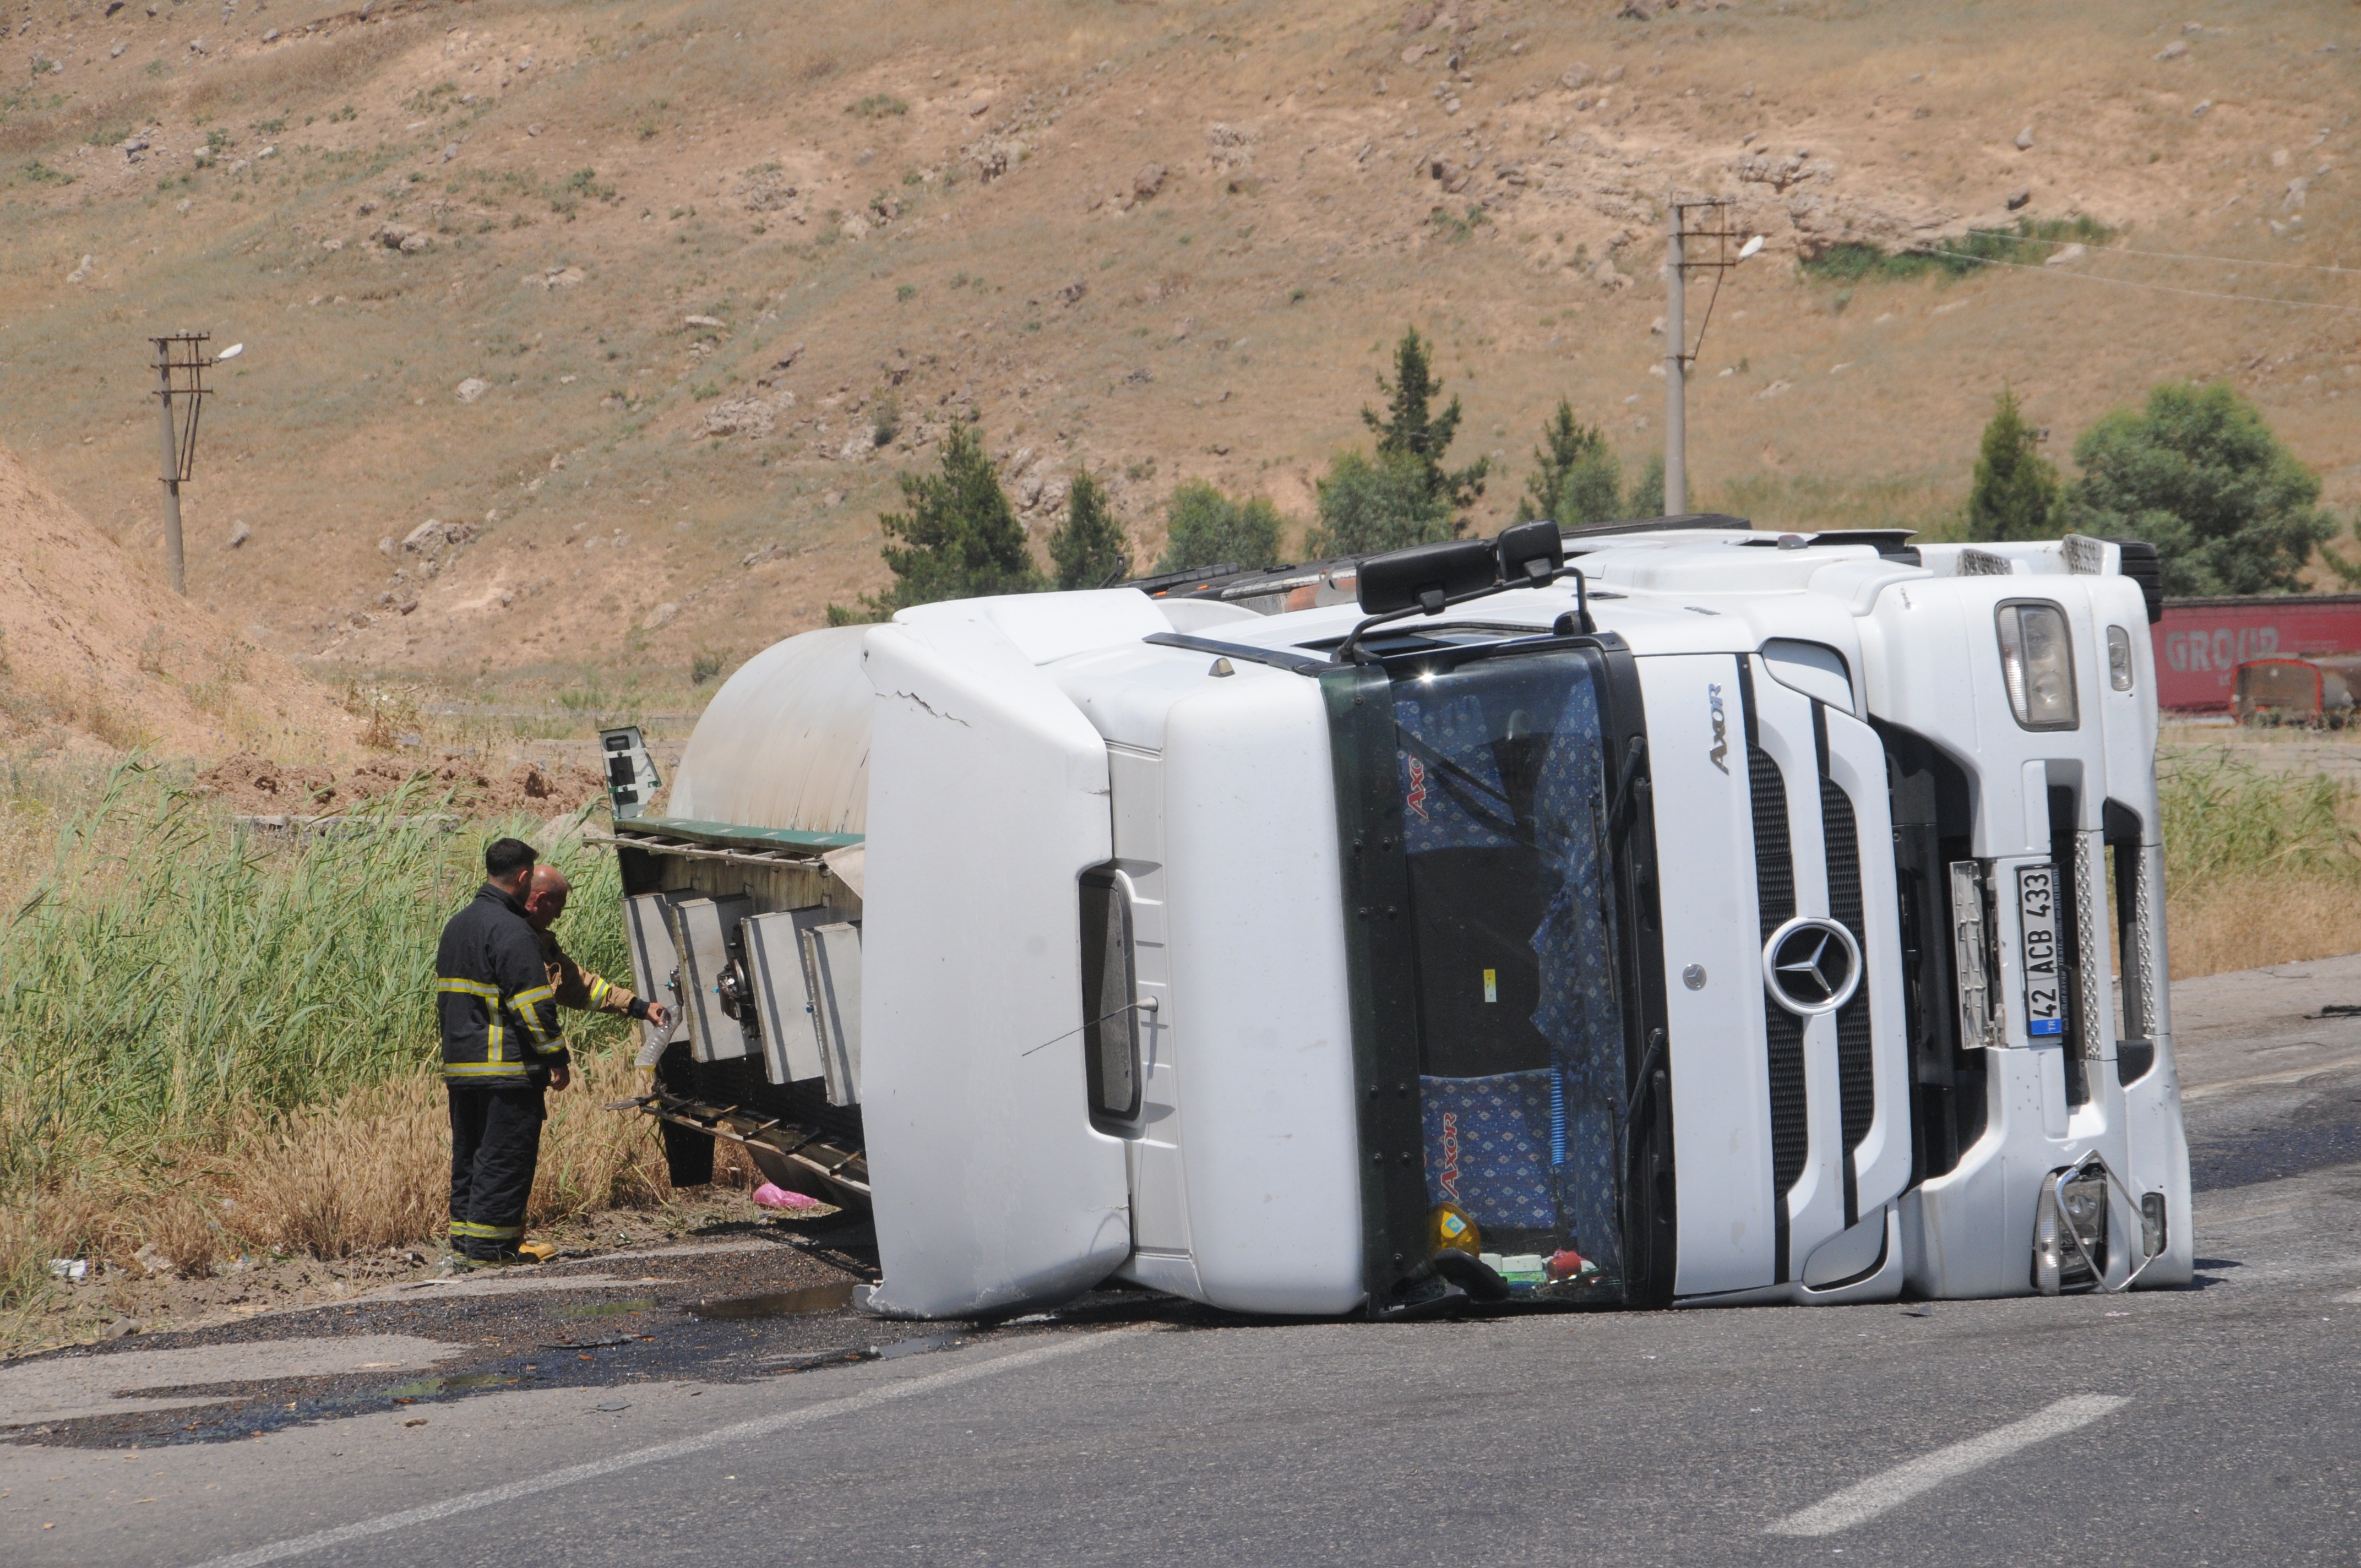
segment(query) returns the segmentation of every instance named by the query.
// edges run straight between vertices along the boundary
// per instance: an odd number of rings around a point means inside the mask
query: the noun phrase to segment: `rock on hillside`
[[[241,747],[288,756],[344,755],[352,751],[354,725],[324,688],[203,610],[182,600],[41,483],[10,454],[0,449],[0,746],[15,749],[154,749],[174,755],[215,756]]]

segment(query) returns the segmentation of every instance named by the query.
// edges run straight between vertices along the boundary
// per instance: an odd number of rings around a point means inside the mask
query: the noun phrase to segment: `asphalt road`
[[[892,1563],[2268,1563],[2361,1561],[2361,1020],[2307,1018],[2326,1001],[2361,1002],[2361,959],[2177,988],[2198,1185],[2196,1288],[2060,1299],[1508,1318],[1410,1325],[1247,1323],[1141,1297],[1097,1296],[1069,1314],[994,1329],[875,1324],[828,1305],[841,1272],[762,1233],[715,1237],[708,1250],[590,1260],[491,1292],[446,1287],[0,1368],[0,1562],[12,1564]],[[716,1310],[723,1289],[820,1294]]]

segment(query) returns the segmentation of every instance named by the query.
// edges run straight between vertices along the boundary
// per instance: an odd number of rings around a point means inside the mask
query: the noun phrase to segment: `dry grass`
[[[0,735],[30,750],[60,747],[83,736],[116,751],[136,751],[157,743],[155,728],[93,678],[76,682],[34,679],[9,679],[0,685]]]
[[[236,112],[262,115],[297,103],[320,102],[360,89],[372,76],[439,28],[428,22],[400,18],[372,27],[351,27],[295,47],[226,61],[205,71],[181,102],[183,110],[200,120],[224,118]]]
[[[1758,529],[1806,531],[1907,528],[1917,532],[1923,543],[1960,537],[1964,520],[1955,476],[1940,471],[1896,477],[1843,478],[1817,474],[1750,476],[1727,481],[1718,500],[1706,497],[1692,498],[1696,506],[1717,505],[1719,510],[1749,518]]]
[[[2361,950],[2361,789],[2326,772],[2284,771],[2255,764],[2250,752],[2213,746],[2160,759],[2171,973],[2178,979]]]
[[[170,99],[169,90],[158,83],[146,82],[103,104],[78,97],[53,111],[26,115],[0,124],[0,156],[12,155],[55,146],[114,129],[146,123],[162,110]]]
[[[2224,878],[2168,897],[2171,975],[2176,980],[2361,951],[2361,883],[2351,876],[2327,873],[2263,873]]]
[[[32,1219],[38,1236],[63,1254],[127,1266],[146,1245],[183,1274],[199,1278],[238,1253],[299,1255],[335,1259],[440,1239],[447,1223],[449,1143],[445,1091],[432,1071],[423,1069],[271,1123],[250,1117],[215,1138],[160,1150],[134,1165],[96,1157],[78,1163],[71,1182],[38,1198]],[[628,1047],[588,1056],[569,1091],[553,1095],[527,1223],[538,1227],[606,1209],[652,1207],[672,1198],[659,1144],[645,1118],[601,1107],[639,1089]]]
[[[39,1266],[51,1256],[80,1256],[111,1265],[120,1316],[146,1311],[119,1287],[146,1274],[141,1255],[187,1279],[203,1279],[237,1258],[346,1260],[440,1242],[447,1225],[449,1146],[444,1090],[431,1070],[423,1070],[269,1124],[257,1117],[216,1139],[154,1152],[134,1164],[93,1150],[64,1184],[28,1203],[0,1205],[0,1258],[32,1260],[34,1277],[0,1303],[0,1344],[38,1343],[63,1327],[49,1313],[54,1292]],[[576,1082],[552,1097],[527,1223],[537,1232],[617,1209],[656,1210],[675,1203],[659,1141],[645,1117],[601,1108],[639,1087],[628,1047],[577,1056]],[[734,1146],[725,1146],[715,1172],[715,1187],[744,1190],[759,1179]],[[102,1327],[104,1316],[68,1334]]]

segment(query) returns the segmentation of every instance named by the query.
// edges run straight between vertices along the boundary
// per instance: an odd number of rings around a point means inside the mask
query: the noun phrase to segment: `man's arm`
[[[635,996],[631,992],[583,967],[564,951],[552,936],[544,933],[541,944],[549,979],[558,1004],[578,1010],[602,1012],[644,1021],[653,1017],[660,1028],[669,1021],[661,1007]]]
[[[529,930],[520,929],[500,938],[495,953],[499,987],[507,1000],[507,1008],[523,1027],[527,1043],[540,1065],[552,1069],[554,1086],[562,1089],[570,1078],[570,1058],[560,1034],[555,991],[542,962],[538,948]]]

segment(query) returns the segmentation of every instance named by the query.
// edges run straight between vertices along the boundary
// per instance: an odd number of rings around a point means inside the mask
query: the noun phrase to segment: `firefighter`
[[[541,960],[558,1005],[574,1009],[615,1014],[652,1024],[660,1034],[670,1026],[669,1012],[660,1003],[651,1003],[579,966],[562,948],[551,927],[564,913],[570,892],[570,882],[555,865],[536,864],[531,872],[522,901],[526,918],[536,933]]]
[[[485,849],[486,881],[470,903],[445,926],[437,953],[437,996],[453,1146],[450,1243],[455,1255],[469,1265],[513,1263],[546,1253],[521,1250],[526,1206],[533,1184],[544,1112],[544,1088],[563,1091],[570,1080],[570,1058],[559,1033],[555,995],[522,900],[537,854],[529,844],[502,837]]]

